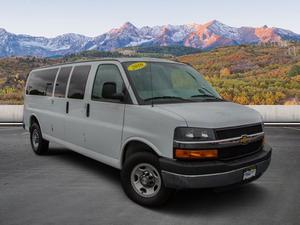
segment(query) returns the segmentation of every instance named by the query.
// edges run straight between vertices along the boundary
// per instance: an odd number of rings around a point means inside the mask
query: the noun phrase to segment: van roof
[[[75,64],[85,63],[92,62],[111,61],[117,61],[121,63],[126,62],[142,61],[151,62],[163,62],[176,63],[180,63],[178,62],[166,59],[158,58],[140,57],[119,57],[117,58],[102,58],[90,60],[85,60],[70,62],[63,63],[50,65],[41,67],[34,69],[35,70],[46,68],[54,67],[59,66]]]

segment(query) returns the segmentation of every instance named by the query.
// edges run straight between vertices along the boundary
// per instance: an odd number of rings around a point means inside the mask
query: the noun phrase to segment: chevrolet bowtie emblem
[[[239,142],[243,145],[245,145],[249,143],[250,139],[247,135],[242,135],[240,141]]]

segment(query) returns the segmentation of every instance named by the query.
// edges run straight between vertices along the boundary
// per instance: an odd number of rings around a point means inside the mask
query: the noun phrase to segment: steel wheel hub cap
[[[131,177],[131,183],[134,189],[140,196],[145,197],[152,197],[156,195],[159,191],[161,187],[161,178],[159,173],[156,168],[151,165],[147,163],[142,163],[135,166],[136,167],[132,170]]]
[[[39,142],[39,135],[37,130],[34,130],[32,134],[32,140],[33,146],[36,150],[38,148]]]
[[[141,184],[145,187],[153,187],[155,184],[155,178],[153,174],[151,172],[145,171],[139,178],[141,182]]]

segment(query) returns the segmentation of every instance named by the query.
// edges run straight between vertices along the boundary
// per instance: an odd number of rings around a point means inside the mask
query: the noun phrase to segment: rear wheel
[[[40,127],[37,123],[33,123],[30,129],[30,135],[31,145],[33,150],[36,154],[41,155],[46,154],[49,150],[49,143],[47,140],[43,139]]]
[[[121,172],[122,185],[124,190],[128,197],[138,204],[146,206],[156,206],[161,205],[167,201],[171,194],[172,190],[165,187],[161,176],[158,158],[154,155],[150,153],[143,152],[139,152],[129,157],[125,162],[123,168]]]

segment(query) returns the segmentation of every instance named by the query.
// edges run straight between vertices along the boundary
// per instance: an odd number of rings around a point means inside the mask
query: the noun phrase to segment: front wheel
[[[30,129],[30,135],[31,145],[34,152],[39,155],[42,155],[47,153],[49,148],[49,143],[47,140],[43,139],[42,134],[40,127],[37,123],[33,123]]]
[[[160,171],[158,158],[154,154],[144,152],[140,152],[133,155],[126,160],[122,169],[121,174],[122,185],[124,190],[128,197],[138,204],[146,206],[154,206],[161,205],[167,201],[171,194],[172,190],[165,187],[162,179]]]

